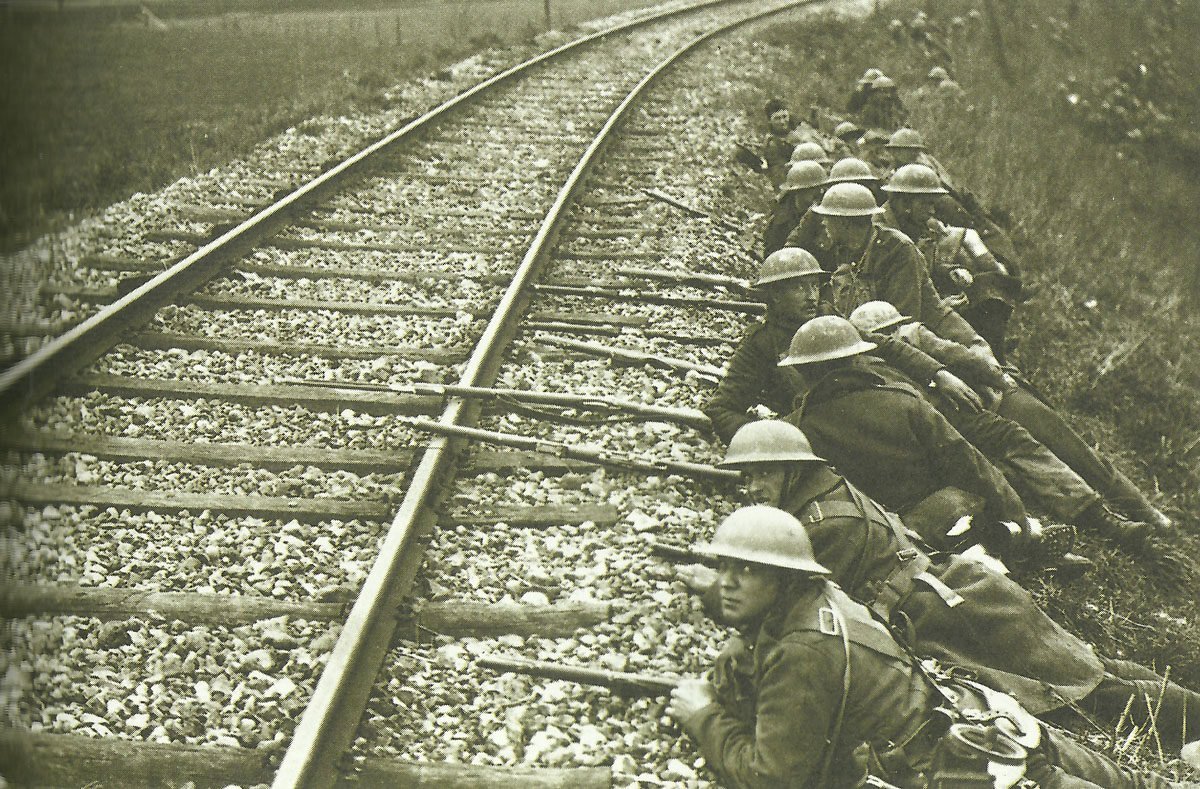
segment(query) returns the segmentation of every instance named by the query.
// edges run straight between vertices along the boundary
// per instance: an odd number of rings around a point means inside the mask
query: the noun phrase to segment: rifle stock
[[[565,680],[581,684],[607,688],[620,694],[652,697],[668,695],[676,686],[681,678],[672,676],[640,674],[579,666],[566,665],[556,662],[539,661],[523,658],[494,655],[484,655],[476,659],[477,665],[500,672],[510,672],[551,679]]]

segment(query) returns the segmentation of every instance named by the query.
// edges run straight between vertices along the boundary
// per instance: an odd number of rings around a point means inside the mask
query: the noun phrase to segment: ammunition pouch
[[[925,782],[913,781],[916,785],[946,789],[962,787],[1013,787],[1024,778],[1027,755],[1041,745],[1042,730],[1040,722],[1010,697],[974,682],[945,674],[931,661],[921,661],[919,667],[946,703],[899,741],[873,752],[873,757],[886,774],[911,781],[914,776],[925,775]]]

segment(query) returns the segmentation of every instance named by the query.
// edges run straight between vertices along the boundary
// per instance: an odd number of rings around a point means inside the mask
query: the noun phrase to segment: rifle
[[[648,545],[651,553],[657,555],[674,562],[680,562],[704,564],[712,564],[716,561],[711,557],[700,554],[687,547],[667,542],[650,539]]]
[[[733,140],[737,150],[735,158],[738,162],[754,170],[755,172],[764,173],[768,170],[768,163],[757,148],[741,140]]]
[[[669,694],[682,678],[676,676],[640,674],[579,666],[565,665],[560,663],[494,655],[485,655],[476,659],[477,665],[500,672],[510,672],[551,679],[565,680],[581,684],[607,688],[621,695],[656,697]]]
[[[715,366],[695,363],[685,360],[590,342],[554,337],[544,337],[539,340],[551,345],[570,349],[635,365],[648,365],[686,373],[695,373],[698,377],[715,385],[724,377],[724,370]]]
[[[568,444],[549,440],[443,423],[421,418],[401,418],[402,422],[420,431],[447,436],[455,436],[552,455],[557,457],[582,461],[608,467],[637,470],[655,474],[672,473],[695,478],[737,483],[741,473],[704,464],[673,460],[660,460],[641,458],[585,445]]]
[[[690,205],[655,188],[644,188],[640,190],[645,194],[680,210],[684,213],[692,217],[705,219],[726,229],[739,234],[745,234],[746,229],[740,225],[727,219],[715,217],[710,213]]]
[[[741,278],[718,274],[689,271],[680,271],[665,269],[649,269],[634,267],[622,267],[617,269],[616,273],[623,276],[638,277],[663,280],[688,285],[714,285],[744,291],[751,291],[752,287],[749,281]]]
[[[744,237],[748,235],[745,227],[729,220],[716,217],[709,213],[681,201],[653,188],[643,188],[643,193],[678,209],[692,217],[704,219],[725,229]],[[743,252],[753,260],[760,262],[763,258],[763,254],[747,244],[739,243]],[[766,161],[759,156],[763,172],[766,170]]]
[[[534,284],[533,288],[536,292],[557,295],[603,298],[614,301],[620,300],[674,306],[684,306],[705,309],[719,309],[745,313],[752,315],[761,315],[765,313],[765,305],[759,301],[743,301],[715,298],[707,296],[673,296],[640,292],[641,285],[637,283],[614,283],[607,286],[586,285],[588,286]],[[627,296],[623,291],[634,290],[640,291]]]
[[[704,430],[711,429],[711,422],[705,414],[697,409],[654,406],[610,397],[474,386],[416,382],[408,384],[345,383],[303,379],[284,379],[283,383],[289,383],[373,391],[383,391],[445,398],[454,397],[501,401],[506,400],[598,412],[631,414],[655,421],[673,422]]]

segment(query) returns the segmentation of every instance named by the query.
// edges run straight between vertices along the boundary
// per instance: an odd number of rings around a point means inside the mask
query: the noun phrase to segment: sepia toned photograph
[[[1200,4],[1179,0],[0,0],[0,525],[0,788],[171,789],[653,789],[1200,789],[1200,51]]]

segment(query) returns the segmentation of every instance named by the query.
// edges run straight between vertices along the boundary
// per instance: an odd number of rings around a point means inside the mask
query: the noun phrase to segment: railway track
[[[677,83],[667,108],[635,105],[643,88],[700,40],[765,9],[725,1],[613,31],[497,80],[343,162],[227,231],[218,206],[204,207],[162,238],[201,247],[149,282],[133,278],[125,296],[107,286],[74,291],[75,297],[116,301],[3,376],[6,406],[17,427],[6,436],[5,502],[15,583],[5,587],[7,724],[35,723],[34,732],[3,735],[13,780],[31,784],[332,785],[342,783],[571,786],[703,782],[703,774],[677,736],[660,728],[650,699],[630,700],[474,669],[471,658],[492,651],[642,670],[699,671],[719,641],[664,565],[646,555],[647,534],[699,539],[722,513],[721,483],[609,466],[606,470],[541,452],[505,450],[428,437],[416,416],[638,455],[706,463],[715,456],[701,431],[658,420],[572,422],[455,397],[397,391],[387,386],[428,380],[605,395],[684,408],[698,406],[753,306],[737,284],[755,265],[732,239],[707,225],[692,226],[637,188],[698,163],[663,140],[663,126],[700,122],[679,111],[697,86]],[[135,278],[141,271],[118,258],[109,266]]]

